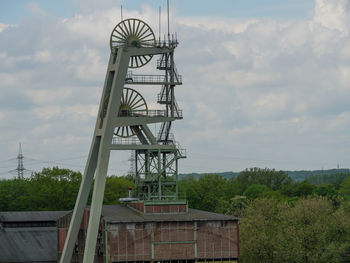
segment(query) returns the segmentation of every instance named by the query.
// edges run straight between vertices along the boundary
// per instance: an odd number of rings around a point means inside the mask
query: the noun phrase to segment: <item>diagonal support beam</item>
[[[143,125],[141,126],[142,130],[148,139],[151,143],[153,145],[157,145],[157,141],[156,138],[155,138],[150,130],[147,125]]]

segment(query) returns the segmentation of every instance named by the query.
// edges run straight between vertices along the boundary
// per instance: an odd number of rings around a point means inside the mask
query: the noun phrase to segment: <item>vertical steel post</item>
[[[197,221],[195,221],[194,224],[194,243],[195,241],[194,245],[194,249],[195,259],[197,259]]]
[[[158,174],[157,172],[158,176],[158,199],[161,200],[162,198],[162,183],[161,179],[162,181],[161,164],[161,158],[160,149],[158,149]]]

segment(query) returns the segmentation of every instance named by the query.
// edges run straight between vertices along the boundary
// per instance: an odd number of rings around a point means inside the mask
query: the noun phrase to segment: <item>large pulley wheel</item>
[[[141,94],[135,90],[130,88],[124,88],[122,93],[121,102],[119,110],[119,116],[130,117],[134,116],[136,110],[139,114],[146,115],[147,115],[148,111],[148,108],[145,100]],[[117,136],[124,138],[130,137],[136,134],[130,126],[123,126],[117,128],[114,134]]]
[[[154,46],[155,41],[155,37],[154,33],[150,27],[144,22],[138,19],[131,18],[121,21],[113,30],[110,39],[110,46],[112,50],[116,47],[123,46],[141,47]],[[138,68],[143,66],[148,63],[151,59],[153,55],[139,55],[137,56],[131,56],[129,64],[129,68]]]

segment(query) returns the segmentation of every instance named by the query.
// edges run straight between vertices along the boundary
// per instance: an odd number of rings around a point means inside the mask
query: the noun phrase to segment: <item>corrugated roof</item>
[[[0,228],[0,263],[7,262],[57,262],[57,229],[54,227],[35,227],[31,228]]]
[[[57,220],[64,215],[70,212],[68,211],[26,211],[24,212],[0,212],[0,222],[25,222],[46,221],[55,221]]]
[[[220,214],[209,212],[193,209],[188,209],[188,213],[172,213],[154,214],[150,213],[146,214],[140,212],[135,209],[130,208],[126,206],[120,205],[104,205],[102,209],[102,213],[103,219],[107,222],[113,223],[140,222],[149,222],[172,221],[217,221],[234,220],[238,220],[238,218],[233,216]]]

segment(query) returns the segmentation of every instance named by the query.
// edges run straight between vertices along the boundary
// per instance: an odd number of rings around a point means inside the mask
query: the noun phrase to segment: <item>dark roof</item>
[[[176,221],[225,221],[232,220],[236,221],[239,218],[232,216],[209,212],[193,209],[188,209],[188,213],[170,213],[154,214],[150,213],[146,214],[140,212],[135,209],[122,205],[104,205],[102,209],[102,216],[105,221],[110,223],[129,222],[145,222]]]
[[[45,221],[55,221],[66,214],[70,212],[68,211],[27,211],[25,212],[0,212],[0,222],[26,222]]]
[[[0,228],[0,262],[57,262],[57,231],[56,227],[33,227],[29,228]]]

